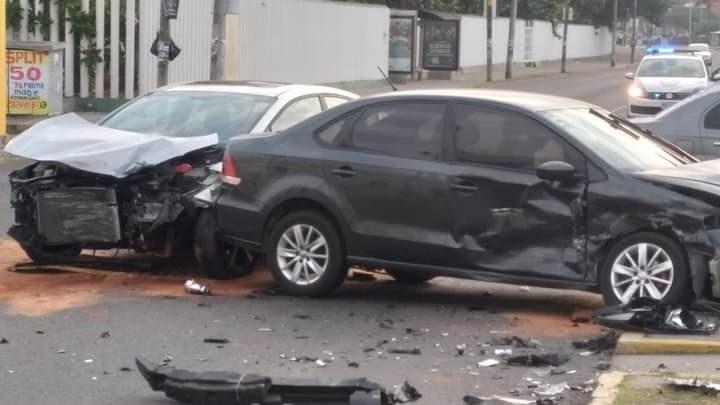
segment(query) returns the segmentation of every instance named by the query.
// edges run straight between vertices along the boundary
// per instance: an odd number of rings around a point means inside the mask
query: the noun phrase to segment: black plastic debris
[[[566,363],[570,360],[567,355],[558,353],[545,353],[543,354],[526,354],[509,357],[506,361],[508,365],[529,366],[535,367],[550,366],[556,367]]]
[[[0,337],[0,344],[9,344],[9,342],[6,338],[2,337]]]
[[[351,368],[359,368],[360,366],[358,362],[356,362],[350,361],[352,362],[348,362],[347,366]]]
[[[390,319],[387,319],[379,321],[378,326],[383,329],[393,329],[394,327],[394,321]]]
[[[416,347],[412,348],[390,348],[386,351],[391,354],[397,354],[416,355],[421,355],[422,353],[420,349]]]
[[[328,404],[339,405],[387,405],[397,402],[410,402],[422,397],[415,388],[406,382],[395,389],[392,395],[388,395],[382,387],[363,378],[355,379],[328,381],[316,379],[278,379],[253,374],[219,371],[195,372],[157,364],[138,357],[136,361],[138,369],[153,390],[164,392],[166,396],[186,404],[205,405],[246,405],[250,404],[271,405],[310,403],[320,405]]]
[[[608,331],[597,336],[586,339],[574,341],[572,343],[573,347],[577,349],[584,349],[595,352],[600,352],[614,350],[620,335],[614,331]]]
[[[307,320],[312,318],[312,316],[308,314],[299,313],[293,315],[293,318],[303,320]]]
[[[391,401],[398,403],[403,403],[412,402],[416,401],[422,397],[418,390],[406,381],[400,385],[395,388],[392,394]]]
[[[109,331],[105,331],[100,334],[100,338],[109,338],[111,336]]]
[[[209,338],[204,338],[203,341],[204,343],[221,344],[225,344],[230,343],[230,340],[226,338],[212,337],[207,337]]]
[[[665,303],[648,297],[637,297],[625,305],[609,306],[595,311],[594,318],[597,322],[604,326],[616,329],[654,333],[697,334],[708,334],[714,332],[717,328],[716,324],[702,320],[695,312],[682,305]]]
[[[514,335],[512,336],[494,336],[489,343],[495,346],[512,346],[518,348],[536,348],[538,344],[534,342],[533,339],[525,339]]]
[[[128,372],[132,371],[132,369],[128,367],[125,366],[120,368],[120,371],[124,372]]]
[[[467,405],[480,405],[486,402],[482,399],[472,395],[465,395],[463,398],[463,402]]]

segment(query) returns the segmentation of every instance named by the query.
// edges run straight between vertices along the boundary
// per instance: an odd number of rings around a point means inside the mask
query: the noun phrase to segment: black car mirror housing
[[[540,179],[552,181],[563,181],[572,179],[576,172],[576,170],[573,165],[563,161],[547,161],[536,168],[537,175]]]

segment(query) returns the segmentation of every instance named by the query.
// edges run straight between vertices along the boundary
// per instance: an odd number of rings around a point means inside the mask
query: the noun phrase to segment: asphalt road
[[[133,358],[139,355],[158,361],[172,355],[172,365],[200,370],[220,369],[284,377],[364,377],[388,387],[408,380],[424,395],[419,404],[460,404],[464,394],[509,396],[515,389],[521,398],[530,398],[532,381],[580,386],[596,376],[600,355],[582,356],[570,345],[574,338],[599,333],[597,326],[570,322],[570,314],[576,307],[595,308],[602,302],[593,294],[442,279],[417,287],[401,286],[386,279],[348,283],[334,296],[321,300],[300,299],[251,291],[270,287],[267,274],[262,271],[248,280],[211,284],[217,295],[206,297],[184,295],[182,284],[191,275],[186,265],[166,265],[161,275],[119,272],[46,270],[27,273],[9,272],[24,257],[12,243],[0,241],[0,335],[10,342],[0,345],[0,404],[171,404],[159,393],[152,392],[135,369]],[[541,92],[583,99],[615,111],[623,111],[626,82],[622,66],[611,70],[603,62],[592,65],[569,65],[570,73],[518,79],[484,86]],[[567,352],[572,360],[563,367],[575,373],[548,376],[547,368],[500,366],[489,368],[477,367],[478,361],[497,357],[490,342],[499,335],[516,335],[541,341],[539,348],[513,348],[514,353]],[[5,201],[8,196],[6,174],[22,162],[0,160],[0,194]],[[562,403],[587,403],[590,394],[566,389]],[[288,360],[302,355],[328,360],[326,367]],[[6,202],[0,204],[0,229],[6,229],[12,220]],[[388,348],[420,348],[421,355],[388,355]],[[202,343],[207,336],[231,339],[224,346]],[[464,343],[468,349],[458,357],[455,347]],[[349,368],[348,362],[358,362],[359,368]]]

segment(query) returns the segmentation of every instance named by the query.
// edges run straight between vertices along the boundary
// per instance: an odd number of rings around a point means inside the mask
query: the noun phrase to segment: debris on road
[[[700,380],[696,378],[692,379],[672,378],[667,378],[667,384],[676,389],[695,390],[700,392],[706,395],[720,395],[720,384],[711,382],[711,381]]]
[[[120,368],[120,371],[124,372],[128,372],[132,371],[132,369],[128,367],[125,366]]]
[[[392,354],[396,354],[417,355],[421,355],[422,353],[420,349],[416,347],[415,347],[411,349],[409,348],[391,348],[387,350],[387,353]]]
[[[573,311],[570,317],[570,321],[577,323],[587,323],[591,322],[592,318],[592,309],[586,308],[576,307]]]
[[[464,403],[467,405],[532,405],[537,404],[539,400],[532,400],[517,398],[504,397],[497,395],[493,395],[489,397],[478,397],[470,395],[465,395],[463,398]]]
[[[203,341],[204,343],[221,344],[225,344],[230,343],[230,340],[226,338],[210,337],[206,338],[204,338]]]
[[[184,286],[186,292],[191,294],[206,295],[210,295],[210,290],[208,287],[197,282],[193,278],[185,282]]]
[[[84,363],[89,364],[94,362],[94,360],[92,359],[86,359],[85,358]]]
[[[348,362],[347,366],[351,368],[359,368],[360,366],[358,362],[356,362],[350,361],[352,362]]]
[[[0,337],[0,344],[9,344],[9,342],[6,338],[2,337]]]
[[[596,368],[599,370],[604,371],[608,370],[611,368],[611,364],[609,362],[605,361],[599,361],[597,364]]]
[[[616,329],[636,331],[643,331],[652,333],[701,334],[708,334],[714,332],[717,328],[716,323],[706,322],[699,318],[695,312],[682,305],[665,303],[648,297],[640,297],[634,299],[627,304],[606,307],[595,311],[594,316],[597,322],[604,326]]]
[[[366,282],[376,281],[377,278],[372,274],[370,273],[353,270],[351,274],[348,278],[349,281]]]
[[[110,337],[110,333],[109,331],[105,331],[100,334],[100,338],[108,338]]]
[[[273,329],[271,328],[258,328],[257,331],[260,332],[273,332]]]
[[[568,362],[569,358],[567,355],[555,353],[545,353],[543,354],[525,354],[511,357],[506,360],[507,364],[511,365],[539,367],[546,366],[559,366]]]
[[[383,329],[393,329],[394,327],[394,321],[390,319],[386,319],[384,320],[380,320],[378,324],[379,327]]]
[[[497,356],[511,356],[512,354],[512,349],[495,349],[493,353]]]
[[[573,347],[577,349],[586,349],[595,352],[601,352],[614,350],[620,335],[614,331],[608,331],[596,336],[588,339],[578,340],[572,342]]]
[[[420,393],[407,382],[395,388],[390,396],[380,385],[370,382],[364,378],[344,380],[292,379],[279,379],[251,374],[221,371],[195,372],[156,364],[137,357],[136,366],[153,391],[162,391],[168,397],[187,404],[204,405],[240,405],[253,404],[264,405],[294,403],[303,403],[343,405],[388,405],[398,402],[411,402],[421,398]]]
[[[402,385],[396,386],[391,396],[391,400],[398,403],[405,403],[412,402],[416,401],[422,397],[418,390],[406,381]]]
[[[540,387],[534,391],[535,394],[541,396],[546,396],[551,397],[556,396],[560,394],[567,389],[570,389],[569,385],[565,382],[557,384],[546,384]]]
[[[534,339],[526,339],[513,335],[511,336],[493,336],[489,343],[494,346],[512,346],[518,348],[535,348],[541,344],[540,342]]]
[[[293,315],[293,318],[303,320],[307,320],[312,318],[312,316],[308,314],[300,313]]]
[[[456,346],[456,355],[459,356],[463,356],[467,347],[466,344],[459,344],[457,345]]]
[[[494,359],[487,359],[477,363],[478,367],[492,367],[497,365],[501,363],[498,360]]]

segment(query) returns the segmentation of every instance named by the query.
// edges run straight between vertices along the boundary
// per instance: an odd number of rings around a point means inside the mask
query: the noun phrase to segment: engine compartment
[[[149,252],[170,257],[179,247],[188,246],[192,243],[193,227],[198,208],[193,201],[193,196],[216,180],[217,174],[208,167],[221,159],[221,148],[213,147],[196,151],[156,166],[146,167],[122,179],[87,172],[50,162],[37,162],[10,173],[11,205],[15,213],[15,223],[7,233],[18,242],[33,260],[78,255],[81,249],[105,249],[126,248],[141,253]]]

